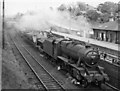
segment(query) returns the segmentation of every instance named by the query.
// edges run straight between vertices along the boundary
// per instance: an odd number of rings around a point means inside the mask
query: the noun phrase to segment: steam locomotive
[[[41,36],[38,39],[36,36],[36,40],[37,41],[33,41],[40,50],[41,50],[49,56],[54,59],[58,66],[58,69],[62,69],[66,71],[75,79],[74,82],[76,84],[80,85],[84,87],[86,87],[91,83],[95,83],[95,84],[100,86],[103,82],[104,83],[109,80],[109,79],[108,75],[104,72],[104,68],[99,66],[98,63],[100,60],[100,56],[98,50],[91,48],[91,46],[86,44],[81,43],[81,42],[70,39],[63,38],[59,38],[52,35],[53,34],[42,32],[44,33],[40,33]],[[35,40],[35,38],[33,39]]]

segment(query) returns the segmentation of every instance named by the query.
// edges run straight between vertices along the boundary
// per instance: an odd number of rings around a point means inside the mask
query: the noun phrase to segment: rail
[[[36,60],[34,56],[32,56],[28,50],[22,45],[22,47],[18,47],[15,41],[11,38],[11,39],[16,47],[17,49],[20,53],[24,59],[27,63],[28,65],[39,80],[42,84],[44,87],[46,91],[47,89],[47,91],[51,89],[56,89],[62,91],[60,90],[64,91],[65,90],[60,84],[47,70]],[[26,54],[23,54],[26,50],[26,53],[30,54],[29,55],[29,57],[30,57],[36,62],[40,65],[38,66],[42,68],[41,70],[43,70],[41,72],[44,70],[44,71],[43,75],[42,73],[39,74],[38,72],[40,71],[36,71],[34,68],[34,66],[32,66],[28,60],[28,57],[27,59],[28,54],[27,56],[24,55]],[[24,48],[24,49],[20,49],[20,48]],[[24,50],[24,52],[22,51]]]
[[[119,89],[106,82],[105,84],[110,87],[116,91],[120,91]]]

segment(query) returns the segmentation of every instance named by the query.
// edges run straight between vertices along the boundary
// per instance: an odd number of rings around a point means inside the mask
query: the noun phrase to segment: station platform
[[[52,33],[56,34],[67,37],[77,40],[81,41],[92,44],[106,48],[111,49],[116,51],[120,51],[119,49],[120,47],[118,44],[109,43],[109,42],[100,41],[93,39],[81,37],[74,35],[67,34],[58,32],[52,31]]]

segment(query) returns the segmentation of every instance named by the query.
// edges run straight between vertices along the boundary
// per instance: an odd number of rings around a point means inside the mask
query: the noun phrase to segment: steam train
[[[86,87],[91,83],[95,83],[95,84],[100,86],[103,82],[104,83],[109,80],[109,79],[108,75],[104,72],[104,68],[99,66],[98,63],[100,60],[100,56],[98,50],[91,48],[91,46],[86,44],[81,43],[81,42],[70,39],[62,38],[57,37],[52,35],[51,33],[41,31],[39,35],[40,35],[39,38],[37,36],[35,41],[35,37],[37,35],[33,35],[30,39],[30,35],[29,34],[29,39],[33,41],[38,48],[38,49],[42,51],[55,60],[56,63],[58,67],[58,69],[62,69],[68,72],[74,79],[74,83],[80,85],[84,87]]]

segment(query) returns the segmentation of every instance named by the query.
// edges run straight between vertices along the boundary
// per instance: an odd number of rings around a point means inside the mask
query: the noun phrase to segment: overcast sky
[[[51,6],[55,7],[61,4],[62,3],[66,3],[79,1],[83,2],[83,0],[5,0],[5,7],[6,5],[5,10],[6,15],[12,15],[17,13],[20,12],[24,13],[24,12],[33,10],[38,9],[43,9],[43,11],[45,7]],[[117,3],[120,1],[120,0],[84,0],[85,3],[93,6],[96,7],[98,4],[103,3],[106,1],[111,1]],[[1,2],[4,0],[0,0]]]

